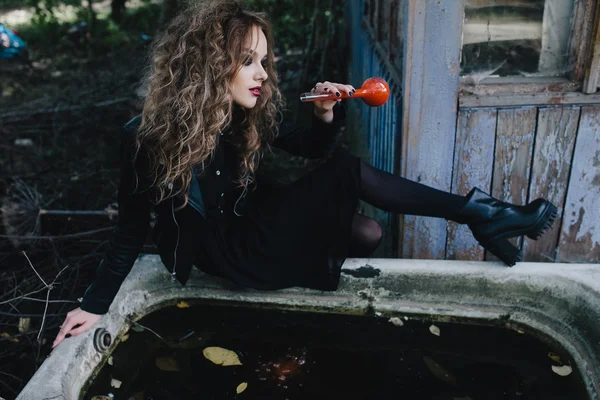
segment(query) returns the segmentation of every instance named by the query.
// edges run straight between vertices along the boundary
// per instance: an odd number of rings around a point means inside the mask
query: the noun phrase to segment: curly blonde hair
[[[156,188],[156,203],[174,196],[183,195],[185,200],[183,205],[187,204],[187,193],[192,176],[192,167],[198,165],[205,168],[217,145],[220,131],[233,124],[233,117],[239,113],[234,109],[231,84],[244,62],[244,46],[254,27],[258,26],[267,38],[268,52],[265,67],[268,77],[262,85],[261,95],[254,108],[240,112],[244,116],[234,124],[242,130],[237,145],[240,158],[239,173],[236,180],[240,186],[247,186],[251,184],[264,148],[268,146],[276,134],[278,117],[283,107],[283,99],[277,85],[278,81],[274,63],[272,30],[269,22],[264,14],[243,10],[236,0],[213,0],[190,6],[175,18],[153,45],[150,64],[144,79],[149,92],[144,102],[141,122],[136,138],[137,155],[142,147],[150,161],[151,186]]]

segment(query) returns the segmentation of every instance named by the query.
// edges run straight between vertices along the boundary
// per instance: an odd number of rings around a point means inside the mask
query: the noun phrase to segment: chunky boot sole
[[[491,241],[479,241],[480,245],[497,257],[503,262],[510,267],[514,266],[518,262],[522,261],[522,252],[514,245],[507,239],[498,239]]]
[[[524,207],[536,209],[539,214],[536,220],[526,226],[511,229],[503,228],[506,229],[492,236],[486,233],[481,227],[475,226],[469,226],[475,235],[487,243],[504,239],[508,239],[525,235],[534,240],[539,239],[552,225],[557,215],[557,208],[550,202],[544,199],[538,199]],[[528,218],[525,214],[522,218]]]
[[[530,239],[536,240],[540,238],[553,224],[557,216],[558,212],[557,207],[545,200],[548,204],[546,209],[542,215],[536,223],[533,228],[529,230],[526,234]]]

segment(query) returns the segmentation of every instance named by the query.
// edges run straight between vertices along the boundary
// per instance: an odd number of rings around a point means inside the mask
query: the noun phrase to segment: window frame
[[[575,5],[571,28],[572,33],[569,48],[568,64],[575,66],[567,77],[515,77],[485,78],[478,82],[474,82],[470,77],[459,77],[459,107],[463,108],[472,107],[562,104],[577,104],[600,103],[600,95],[595,94],[597,85],[592,88],[598,80],[600,73],[600,46],[598,34],[598,17],[600,0],[575,0]],[[463,12],[464,17],[465,2],[461,1]],[[462,57],[462,45],[460,51]]]

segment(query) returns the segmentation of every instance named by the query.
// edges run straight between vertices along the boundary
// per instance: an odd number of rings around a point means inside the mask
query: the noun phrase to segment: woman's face
[[[264,68],[266,61],[268,51],[266,38],[263,32],[258,26],[254,26],[251,30],[245,45],[242,66],[233,79],[232,84],[232,90],[233,100],[236,104],[249,109],[255,107],[258,98],[261,94],[261,87],[263,83],[268,77],[267,73]]]

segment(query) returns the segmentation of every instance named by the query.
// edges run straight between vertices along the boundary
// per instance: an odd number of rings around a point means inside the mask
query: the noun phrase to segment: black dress
[[[151,232],[163,263],[173,278],[185,285],[193,264],[211,274],[222,276],[241,286],[259,289],[275,289],[296,286],[334,291],[339,283],[340,268],[349,250],[352,222],[360,191],[360,160],[342,149],[335,149],[335,141],[346,113],[340,104],[334,108],[334,120],[327,124],[314,116],[310,129],[303,129],[284,122],[280,124],[279,135],[272,144],[294,155],[323,159],[318,167],[288,185],[278,185],[257,177],[257,187],[242,196],[242,191],[234,182],[238,159],[235,141],[241,137],[232,130],[221,137],[208,165],[200,171],[195,170],[202,207],[195,203],[198,198],[190,191],[190,200],[186,206],[183,198],[170,197],[154,206],[157,218]],[[121,143],[121,180],[119,188],[119,217],[104,257],[96,271],[96,278],[84,293],[81,310],[99,314],[106,312],[138,256],[150,230],[151,190],[146,153],[142,151],[135,158],[135,136],[141,118],[137,116],[125,125]]]
[[[222,200],[217,199],[218,206],[212,211],[208,209],[206,236],[200,239],[195,265],[205,272],[224,277],[239,285],[261,289],[275,289],[296,286],[325,290],[335,290],[338,286],[340,270],[349,250],[352,220],[357,207],[360,188],[360,160],[340,147],[331,152],[323,163],[296,181],[287,185],[280,185],[257,178],[256,189],[250,192],[242,213],[236,205],[242,192],[231,182],[224,183]],[[233,151],[225,142],[220,155],[231,158]],[[213,177],[218,175],[208,167],[206,172]],[[220,170],[218,176],[229,176],[228,171]],[[220,163],[235,169],[235,163]]]

